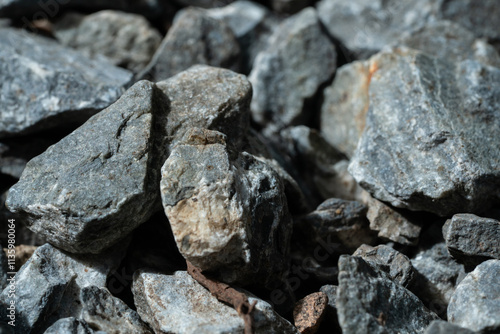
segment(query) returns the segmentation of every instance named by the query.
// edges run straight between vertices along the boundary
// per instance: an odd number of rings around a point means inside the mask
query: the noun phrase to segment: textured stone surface
[[[320,291],[326,294],[328,298],[328,305],[326,311],[327,312],[324,320],[333,326],[337,330],[335,331],[341,333],[341,330],[338,321],[336,302],[337,297],[337,293],[338,287],[334,285],[325,285],[320,288]]]
[[[306,296],[295,304],[293,312],[294,324],[301,334],[312,334],[316,333],[320,326],[325,314],[328,303],[328,296],[322,292],[317,292]]]
[[[133,290],[135,303],[142,319],[149,324],[158,333],[177,333],[182,334],[186,333],[201,334],[244,333],[244,321],[233,308],[220,302],[207,290],[195,281],[185,271],[178,271],[171,275],[138,271],[134,276]],[[257,303],[253,312],[255,333],[265,334],[270,333],[298,333],[296,329],[287,321],[274,312],[268,303],[250,296],[249,302],[257,301]]]
[[[458,286],[450,301],[448,308],[448,319],[450,322],[481,333],[498,333],[500,330],[500,284],[499,280],[500,272],[500,260],[489,260],[477,266],[475,270],[467,275]]]
[[[129,244],[125,242],[121,245],[98,256],[82,255],[71,255],[57,249],[49,244],[39,247],[30,259],[15,276],[16,288],[16,327],[20,333],[40,333],[58,319],[73,316],[79,317],[82,307],[79,293],[82,288],[91,285],[105,287],[108,274],[116,269],[124,254],[124,248]],[[6,306],[10,301],[8,287],[0,295],[0,303],[2,304],[1,319],[6,321],[5,315]]]
[[[474,332],[470,330],[442,320],[434,320],[426,330],[424,334],[448,334],[452,333],[457,334],[474,334]]]
[[[203,270],[218,270],[223,281],[246,283],[257,282],[271,286],[281,279],[288,268],[288,258],[291,224],[282,182],[278,175],[267,164],[248,153],[234,151],[226,141],[226,136],[219,132],[195,128],[186,134],[185,139],[176,146],[162,168],[161,192],[164,208],[180,251],[187,260]]]
[[[11,28],[2,28],[0,32],[0,79],[3,83],[0,104],[2,111],[2,118],[0,122],[0,136],[6,136],[33,131],[52,126],[60,125],[72,121],[83,121],[93,114],[105,108],[117,100],[124,91],[123,87],[130,81],[132,75],[128,71],[114,67],[107,62],[95,60],[89,60],[77,52],[62,46],[52,40],[15,29]]]
[[[407,289],[413,282],[415,273],[412,264],[407,256],[386,245],[381,245],[374,247],[367,245],[361,245],[353,254],[353,256],[361,257],[369,264],[387,273],[389,277],[395,282],[400,284]]]
[[[423,333],[431,321],[438,318],[435,314],[427,310],[419,299],[413,294],[387,277],[385,273],[372,268],[361,258],[342,255],[339,260],[339,282],[337,299],[336,303],[342,332],[346,334],[355,333]]]
[[[479,217],[471,214],[455,214],[443,227],[443,234],[448,250],[454,259],[462,263],[467,267],[473,267],[488,259],[494,258],[500,261],[500,223],[498,220]]]
[[[166,112],[168,104],[163,94],[151,83],[143,81],[134,85],[114,104],[105,110],[89,119],[86,123],[43,153],[29,162],[19,182],[10,189],[6,204],[11,211],[25,215],[28,219],[30,229],[46,237],[49,242],[70,252],[88,252],[97,253],[116,242],[149,218],[156,204],[159,178],[159,171],[164,153],[155,147],[163,132],[154,133],[153,126],[157,117]]]
[[[105,56],[118,66],[124,67],[134,72],[139,72],[148,64],[160,43],[163,37],[153,28],[145,18],[139,15],[110,10],[106,10],[86,16],[72,13],[66,14],[55,23],[54,30],[55,35],[62,44],[76,49],[80,52],[93,58],[99,55]]]
[[[312,8],[307,8],[286,20],[276,29],[271,38],[269,47],[260,53],[255,60],[254,67],[249,77],[254,89],[254,97],[251,105],[253,119],[262,126],[270,126],[279,129],[287,125],[300,124],[314,115],[309,102],[314,98],[320,86],[328,81],[336,70],[336,52],[334,46],[322,31],[316,11]]]
[[[198,8],[189,8],[179,12],[176,16],[173,24],[147,67],[139,77],[156,81],[164,80],[196,64],[203,64],[231,69],[236,71],[240,70],[240,49],[237,41],[231,30],[223,21],[212,18],[204,11]]]
[[[136,311],[132,310],[122,301],[114,296],[105,288],[100,288],[96,286],[89,286],[82,289],[80,293],[80,298],[82,302],[82,318],[95,330],[106,332],[108,334],[130,333],[145,334],[152,334],[152,332],[145,323],[143,323]]]
[[[442,61],[408,49],[396,49],[373,56],[369,62],[374,71],[370,81],[369,94],[370,99],[366,122],[366,127],[350,165],[349,170],[356,180],[376,198],[397,207],[427,211],[444,216],[459,212],[478,213],[500,202],[500,147],[494,139],[500,135],[500,101],[497,97],[500,92],[500,69],[490,67],[471,61],[466,61],[454,64]]]
[[[74,317],[69,317],[67,318],[63,318],[57,321],[44,332],[44,334],[63,334],[61,333],[68,334],[94,334],[95,332],[91,329],[87,323]]]
[[[15,246],[15,271],[19,271],[19,270],[29,259],[33,254],[37,248],[36,246],[26,245],[23,244]],[[8,252],[8,250],[6,247],[5,251]],[[16,233],[17,235],[17,230]]]

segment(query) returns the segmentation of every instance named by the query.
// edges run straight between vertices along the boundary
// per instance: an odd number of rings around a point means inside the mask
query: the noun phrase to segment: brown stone
[[[326,310],[328,303],[328,296],[322,292],[316,292],[305,297],[296,303],[293,312],[294,323],[298,330],[303,334],[314,334],[319,328]]]

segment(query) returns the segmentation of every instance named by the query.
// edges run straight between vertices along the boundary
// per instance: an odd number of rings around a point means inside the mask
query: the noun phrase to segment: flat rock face
[[[494,258],[500,261],[500,221],[493,219],[483,218],[470,214],[456,214],[443,227],[443,235],[445,239],[448,250],[455,259],[468,267],[473,267],[488,259]]]
[[[332,76],[336,68],[336,52],[334,46],[323,32],[316,11],[310,7],[284,21],[277,29],[271,38],[268,48],[260,53],[255,60],[254,67],[249,77],[255,92],[251,106],[253,119],[262,126],[269,126],[278,130],[288,125],[299,124],[310,118],[312,113],[309,109],[308,100],[313,98],[322,84],[326,83]]]
[[[113,64],[126,68],[134,72],[139,72],[148,64],[160,43],[163,37],[155,30],[143,16],[110,10],[105,10],[87,16],[71,13],[65,15],[55,23],[54,32],[58,40],[64,45],[71,47],[92,58],[102,55],[111,60]]]
[[[419,299],[405,288],[389,279],[386,274],[371,267],[361,258],[343,255],[339,258],[339,282],[336,305],[338,311],[339,321],[343,333],[423,333],[432,320],[439,319],[435,314],[427,310]]]
[[[445,62],[408,49],[395,49],[375,56],[368,61],[373,71],[369,88],[369,107],[366,120],[366,127],[350,165],[349,170],[356,180],[376,198],[390,203],[396,207],[427,211],[443,216],[459,212],[477,213],[500,202],[500,148],[495,140],[500,134],[500,102],[497,98],[500,88],[496,83],[500,81],[500,69],[484,66],[474,61],[466,61],[455,64]]]
[[[139,314],[157,333],[204,334],[244,333],[244,321],[233,308],[221,303],[207,290],[191,278],[187,272],[178,271],[171,275],[167,275],[142,271],[138,271],[134,276],[133,290],[135,303]],[[297,330],[287,321],[274,312],[269,304],[257,298],[249,297],[249,302],[257,302],[253,312],[255,333],[265,334],[269,333],[298,334]]]
[[[157,115],[167,114],[168,101],[154,84],[143,81],[134,85],[116,103],[90,119],[86,123],[43,153],[29,162],[19,182],[10,189],[6,204],[10,210],[26,216],[31,230],[44,236],[51,243],[70,252],[81,253],[97,253],[124,237],[151,215],[157,200],[157,189],[162,152],[156,152],[157,139],[162,133],[155,134],[153,128]]]
[[[448,308],[448,320],[453,323],[480,333],[498,333],[500,329],[500,290],[499,275],[500,277],[500,260],[489,260],[477,266],[475,270],[467,275],[458,286],[450,301]]]
[[[144,72],[138,76],[155,81],[164,80],[187,69],[192,66],[198,64],[204,64],[217,67],[227,68],[233,70],[238,71],[240,67],[240,49],[238,43],[231,30],[223,21],[212,18],[203,10],[194,8],[188,8],[180,12],[176,16],[173,25],[169,30],[150,63],[144,71]]]
[[[63,124],[72,121],[84,121],[93,114],[107,107],[118,99],[124,91],[124,86],[131,80],[132,74],[126,70],[117,68],[105,61],[89,60],[75,51],[62,46],[50,39],[30,34],[17,29],[3,27],[0,31],[0,79],[2,83],[2,93],[0,99],[0,106],[2,110],[2,118],[0,122],[0,137],[10,136],[38,130]]]
[[[264,162],[249,153],[233,151],[222,133],[196,128],[187,133],[184,139],[174,149],[162,168],[161,192],[164,207],[179,249],[185,258],[203,270],[218,270],[223,281],[244,283],[258,282],[271,285],[281,280],[288,267],[288,247],[291,234],[291,222],[288,211],[283,185],[279,176]]]

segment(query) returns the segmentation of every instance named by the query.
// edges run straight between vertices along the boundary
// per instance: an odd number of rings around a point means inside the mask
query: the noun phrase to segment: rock
[[[215,131],[193,128],[186,135],[183,141],[173,148],[172,152],[162,168],[161,193],[165,212],[170,222],[177,245],[183,256],[195,266],[205,271],[218,271],[222,281],[229,283],[237,282],[241,284],[256,282],[271,286],[282,280],[289,266],[288,262],[289,242],[291,234],[291,224],[282,182],[278,175],[264,162],[246,152],[239,152],[232,149],[225,135]]]
[[[69,318],[64,318],[57,321],[44,332],[44,334],[62,334],[60,333],[69,334],[92,334],[96,333],[90,328],[88,324],[81,320],[77,319],[74,317],[67,317]]]
[[[316,11],[310,7],[284,21],[273,34],[269,43],[269,47],[260,53],[255,60],[253,69],[249,77],[254,89],[254,96],[251,106],[253,120],[262,126],[269,126],[273,129],[279,130],[288,125],[301,124],[314,117],[313,101],[321,86],[330,80],[336,68],[336,52],[334,46],[323,32]]]
[[[339,260],[339,283],[336,303],[342,332],[346,334],[355,333],[423,333],[431,321],[438,318],[435,314],[427,310],[422,303],[415,295],[387,277],[385,273],[374,269],[361,258],[342,255]]]
[[[388,274],[390,279],[408,289],[413,283],[415,272],[413,267],[408,257],[407,256],[388,246],[384,245],[379,245],[375,247],[367,245],[361,245],[353,254],[353,256],[361,257],[366,262],[370,265]]]
[[[31,230],[44,236],[51,243],[65,250],[76,253],[98,253],[123,238],[135,228],[149,218],[157,204],[159,169],[166,153],[156,147],[165,135],[161,131],[153,132],[153,125],[157,119],[165,116],[168,105],[165,97],[154,84],[142,80],[130,88],[116,103],[90,119],[86,123],[43,153],[29,162],[19,182],[10,189],[6,204],[11,211],[24,215],[28,220],[28,226]]]
[[[474,334],[474,332],[467,329],[450,323],[442,320],[434,320],[426,330],[424,334],[447,334],[451,333],[460,334]]]
[[[193,279],[184,271],[177,271],[172,275],[168,275],[143,271],[139,271],[134,274],[133,293],[138,312],[143,320],[149,324],[157,333],[198,333],[202,334],[209,333],[244,333],[244,321],[234,309],[220,302],[207,290]],[[255,333],[298,333],[296,329],[287,321],[274,312],[269,304],[259,299],[249,296],[249,303],[257,302],[253,312]]]
[[[366,120],[366,127],[350,165],[349,170],[356,180],[376,198],[397,207],[431,212],[443,216],[461,212],[479,213],[500,202],[500,147],[491,139],[500,135],[500,102],[496,97],[500,92],[500,69],[485,66],[471,60],[452,64],[409,49],[395,49],[390,52],[380,53],[369,60],[370,66],[374,70],[369,87],[370,102]],[[455,164],[460,161],[460,168]],[[485,137],[487,132],[492,136]]]
[[[77,52],[62,46],[52,40],[11,28],[2,28],[0,32],[0,57],[2,61],[0,68],[0,81],[4,82],[0,104],[2,108],[2,119],[0,123],[0,137],[17,135],[65,124],[69,122],[80,122],[84,121],[93,114],[107,107],[118,99],[131,79],[131,73],[125,70],[114,67],[107,62],[95,60],[89,60]]]
[[[297,302],[294,307],[293,313],[294,323],[301,334],[312,334],[316,333],[320,326],[325,314],[328,303],[328,296],[322,292],[316,292],[305,297]]]
[[[8,278],[7,274],[8,270],[8,259],[7,254],[9,254],[10,253],[5,253],[3,249],[0,246],[0,289],[2,289],[2,290],[6,287],[8,283],[7,278]]]
[[[19,271],[22,266],[26,263],[33,254],[37,248],[36,246],[26,245],[23,244],[15,246],[15,272]],[[8,253],[8,247],[3,250]],[[17,235],[17,230],[16,233]]]
[[[411,290],[416,294],[426,303],[431,310],[442,316],[446,316],[446,309],[451,297],[454,292],[456,287],[465,276],[465,271],[463,265],[457,263],[451,258],[446,249],[446,246],[442,241],[428,249],[420,251],[411,261],[412,265],[416,271],[415,281],[415,285]]]
[[[92,285],[100,287],[105,287],[108,274],[116,269],[124,255],[124,250],[128,243],[124,243],[99,255],[71,255],[55,248],[49,244],[39,247],[28,261],[15,276],[16,288],[15,296],[16,306],[16,329],[23,333],[41,333],[58,319],[73,316],[78,317],[82,309],[82,303],[79,297],[79,293],[82,288]],[[6,322],[6,307],[10,303],[9,292],[9,286],[0,295],[0,302],[2,306],[0,313],[0,318]]]
[[[152,331],[142,321],[136,311],[129,308],[124,302],[117,298],[112,296],[110,292],[105,288],[101,288],[94,286],[89,286],[82,289],[80,293],[80,298],[82,302],[82,318],[95,330],[99,330],[111,334],[127,333],[148,334],[152,334]]]
[[[336,302],[337,297],[337,293],[338,287],[334,285],[325,285],[320,288],[320,291],[326,294],[328,298],[328,304],[326,310],[325,322],[329,322],[334,329],[339,333],[342,332],[338,322]]]
[[[472,269],[483,261],[490,259],[495,259],[500,260],[500,246],[498,241],[500,240],[500,221],[493,219],[483,218],[470,214],[455,214],[443,227],[443,235],[445,239],[448,250],[454,259]]]
[[[500,274],[500,260],[489,260],[477,266],[475,270],[467,275],[458,286],[450,301],[448,308],[448,321],[471,330],[482,333],[498,333],[500,330],[500,300],[500,284],[498,278]]]
[[[102,55],[110,59],[114,65],[124,67],[134,72],[139,72],[148,64],[160,43],[163,37],[155,30],[143,16],[111,10],[105,10],[86,16],[73,13],[66,14],[55,23],[54,28],[55,35],[62,44],[71,47],[92,58],[98,55]]]
[[[198,8],[189,8],[179,12],[176,16],[173,24],[154,55],[150,63],[138,77],[156,81],[164,80],[187,69],[195,64],[205,64],[210,66],[227,68],[236,71],[240,70],[240,49],[238,43],[231,30],[223,21],[213,19],[204,11]]]

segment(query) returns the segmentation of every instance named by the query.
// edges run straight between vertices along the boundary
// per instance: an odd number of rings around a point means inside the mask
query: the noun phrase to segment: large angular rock
[[[81,289],[88,286],[105,287],[108,274],[116,269],[124,255],[124,250],[128,243],[126,242],[98,256],[84,255],[71,255],[55,248],[49,244],[39,247],[30,259],[15,276],[16,290],[15,294],[16,308],[16,329],[21,333],[41,333],[58,319],[72,316],[79,317],[82,309],[82,302],[79,297]],[[10,304],[9,291],[9,286],[0,295],[0,303],[2,304],[1,319],[6,322],[6,307]]]
[[[271,38],[269,47],[260,53],[255,60],[254,67],[249,77],[255,92],[251,105],[253,119],[262,126],[270,126],[279,130],[287,125],[300,124],[313,117],[314,111],[312,102],[320,87],[330,80],[336,68],[336,52],[334,46],[329,39],[323,32],[316,11],[312,8],[308,8],[284,21],[276,30]]]
[[[124,67],[134,72],[139,72],[148,64],[162,40],[161,35],[149,23],[143,16],[111,10],[105,10],[86,16],[74,13],[66,14],[54,24],[54,34],[61,43],[77,50],[85,55],[94,58],[99,55],[107,57],[114,65]]]
[[[356,180],[376,198],[397,207],[431,212],[443,216],[461,212],[479,213],[500,202],[500,147],[494,139],[500,136],[500,101],[497,97],[500,93],[500,69],[485,66],[473,61],[466,61],[454,64],[443,61],[409,49],[395,49],[375,55],[368,62],[373,70],[369,87],[369,107],[366,120],[366,127],[350,165],[349,170]]]
[[[228,282],[238,282],[243,284],[257,282],[267,285],[274,285],[282,279],[288,268],[288,248],[292,227],[283,186],[280,178],[270,166],[247,152],[239,152],[232,149],[225,135],[219,132],[195,128],[186,134],[185,138],[174,149],[162,168],[161,192],[164,208],[180,251],[186,259],[203,270],[212,271],[218,270],[223,281]]]
[[[143,271],[139,271],[134,274],[133,289],[135,304],[142,319],[146,322],[158,333],[203,334],[244,333],[244,321],[233,308],[220,302],[207,290],[193,279],[184,271],[177,271],[172,275],[168,275]],[[269,333],[298,334],[297,330],[287,321],[274,312],[269,304],[259,299],[249,296],[249,303],[256,302],[255,308],[252,314],[254,318],[254,330],[256,334],[260,333],[265,334]]]
[[[360,258],[342,255],[339,260],[339,283],[336,303],[340,325],[344,334],[359,333],[423,333],[432,320],[439,319],[436,315],[425,308],[421,301],[412,293],[393,281],[384,273],[373,268]]]
[[[500,260],[489,260],[477,266],[475,270],[467,275],[458,286],[450,301],[448,308],[448,321],[458,325],[480,333],[498,333],[500,330],[500,284],[499,280],[500,272]]]
[[[449,252],[455,259],[469,268],[473,268],[482,262],[489,259],[495,259],[500,260],[500,221],[493,219],[483,218],[470,214],[455,214],[443,227],[443,235]]]
[[[176,16],[173,24],[149,64],[139,77],[155,81],[164,80],[187,69],[193,65],[202,64],[239,71],[240,67],[240,49],[238,43],[231,30],[223,21],[212,18],[205,11],[198,8],[189,8],[179,12]]]
[[[89,119],[86,123],[43,153],[29,162],[19,182],[10,189],[6,204],[9,209],[26,217],[30,229],[44,236],[51,243],[70,252],[81,253],[97,253],[121,239],[139,225],[147,220],[154,210],[158,196],[159,169],[165,158],[164,149],[157,149],[164,136],[162,129],[155,132],[153,124],[167,113],[168,102],[160,90],[152,83],[143,81],[134,85],[114,104],[105,110]]]
[[[11,28],[1,28],[0,33],[0,79],[2,83],[2,93],[0,99],[0,106],[2,110],[2,118],[0,122],[0,136],[5,137],[30,132],[71,122],[83,122],[93,114],[107,107],[118,99],[124,91],[124,87],[131,80],[132,74],[128,71],[113,66],[106,61],[90,60],[71,49],[64,47],[52,40],[15,29]]]

